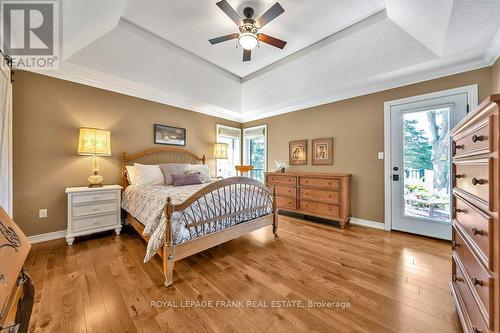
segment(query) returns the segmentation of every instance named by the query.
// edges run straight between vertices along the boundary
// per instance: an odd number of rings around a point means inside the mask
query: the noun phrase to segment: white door
[[[390,158],[391,176],[391,213],[392,229],[412,233],[444,239],[451,239],[451,144],[449,132],[467,114],[469,94],[464,92],[432,98],[428,98],[407,103],[392,105],[390,109],[391,154]]]

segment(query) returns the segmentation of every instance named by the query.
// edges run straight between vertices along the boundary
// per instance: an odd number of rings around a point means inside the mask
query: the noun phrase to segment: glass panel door
[[[390,154],[391,166],[391,213],[392,229],[445,239],[451,239],[451,183],[450,179],[451,159],[450,130],[462,119],[466,116],[468,99],[466,92],[451,95],[391,106],[391,150]]]
[[[451,188],[450,177],[450,141],[449,130],[451,106],[436,109],[410,112],[403,114],[403,138],[404,142],[402,153],[404,171],[403,175],[404,189],[404,216],[416,218],[424,218],[430,221],[451,223],[451,216],[450,212],[451,200],[450,192]]]

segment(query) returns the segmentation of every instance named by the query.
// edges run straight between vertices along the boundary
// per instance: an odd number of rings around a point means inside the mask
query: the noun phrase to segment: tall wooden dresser
[[[499,278],[500,260],[499,241],[500,237],[499,220],[500,196],[500,171],[499,148],[500,128],[499,115],[500,95],[493,95],[483,102],[451,131],[453,163],[452,172],[454,210],[453,214],[452,243],[452,293],[464,332],[500,332],[500,291]]]
[[[271,187],[276,186],[277,202],[277,208],[281,210],[285,210],[307,215],[334,220],[340,223],[342,229],[349,223],[351,217],[350,206],[350,174],[330,173],[294,172],[278,173],[280,172],[268,172],[265,174],[266,180],[266,186]]]

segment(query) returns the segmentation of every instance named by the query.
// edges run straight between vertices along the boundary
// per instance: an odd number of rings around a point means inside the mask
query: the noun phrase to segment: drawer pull
[[[481,235],[482,237],[483,233],[483,230],[475,228],[474,226],[472,229],[473,236],[474,235]]]
[[[472,283],[475,287],[475,285],[483,286],[483,281],[474,277],[472,277]]]
[[[456,208],[455,211],[457,213],[464,213],[467,211],[463,209]]]
[[[463,178],[465,176],[458,174],[456,174],[455,177],[457,179]]]
[[[472,185],[481,185],[485,183],[486,182],[482,179],[478,179],[474,177],[473,179],[472,177],[471,183],[472,181]]]
[[[453,274],[452,279],[453,282],[461,282],[464,280],[460,277],[459,277],[455,274]]]
[[[456,241],[453,240],[452,243],[452,250],[454,250],[459,246],[456,242]]]
[[[473,135],[472,138],[472,142],[475,143],[479,141],[479,142],[482,141],[483,141],[483,136],[481,135],[477,136],[479,135]]]
[[[455,148],[458,149],[464,149],[464,145],[456,145]]]
[[[481,333],[482,331],[475,326],[472,327],[472,332],[475,333]]]

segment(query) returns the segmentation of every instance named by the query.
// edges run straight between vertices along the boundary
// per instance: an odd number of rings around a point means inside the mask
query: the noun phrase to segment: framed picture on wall
[[[306,165],[307,163],[307,140],[297,140],[293,141],[289,141],[289,161],[290,165]]]
[[[312,139],[312,165],[333,165],[333,138],[323,138],[319,139]]]
[[[167,145],[182,146],[186,146],[186,128],[181,128],[164,125],[156,124],[154,126],[154,143],[157,144]]]

